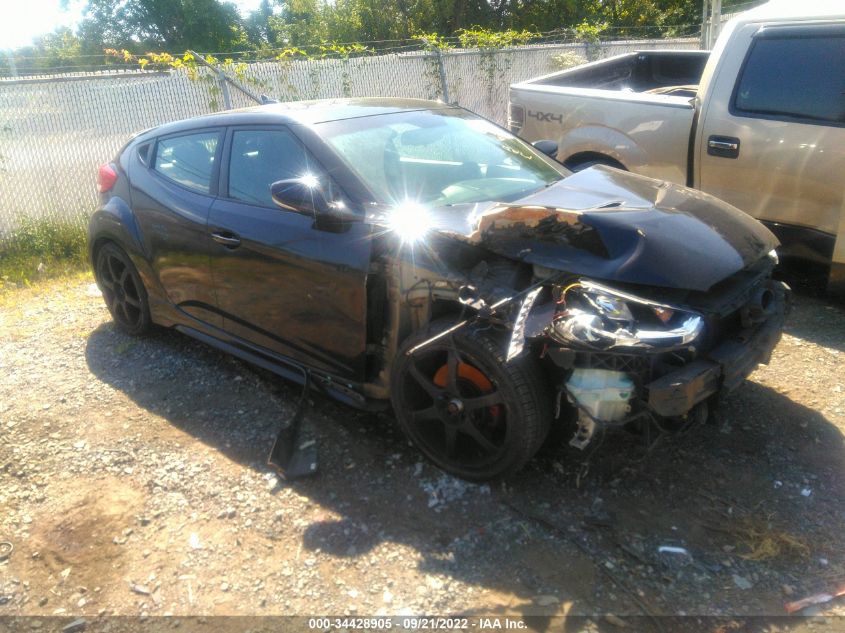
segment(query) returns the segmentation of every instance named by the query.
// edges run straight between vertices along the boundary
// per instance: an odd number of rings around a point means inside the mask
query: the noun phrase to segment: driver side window
[[[297,138],[287,130],[250,129],[234,131],[232,137],[228,183],[228,197],[237,200],[257,205],[275,208],[270,191],[271,184],[280,180],[299,178],[308,175],[316,175],[320,173],[315,162]]]

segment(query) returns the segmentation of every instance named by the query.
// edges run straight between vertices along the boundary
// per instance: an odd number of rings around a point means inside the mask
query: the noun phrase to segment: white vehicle
[[[512,131],[546,151],[573,171],[603,164],[693,187],[722,199],[764,222],[781,239],[780,255],[830,266],[828,292],[845,295],[845,31],[845,3],[840,0],[800,1],[773,1],[738,16],[727,25],[712,51],[655,51],[630,53],[510,86],[509,125]]]

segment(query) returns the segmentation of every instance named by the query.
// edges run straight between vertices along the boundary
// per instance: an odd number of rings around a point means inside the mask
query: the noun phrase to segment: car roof
[[[142,136],[177,133],[184,130],[231,125],[244,125],[291,124],[308,125],[325,122],[410,111],[445,109],[452,109],[456,107],[442,102],[418,99],[378,98],[354,98],[352,99],[331,99],[275,103],[220,112],[165,124],[144,132]]]

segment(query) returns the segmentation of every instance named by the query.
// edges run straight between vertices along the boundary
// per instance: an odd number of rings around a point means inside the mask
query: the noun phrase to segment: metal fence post
[[[238,81],[233,78],[228,76],[224,70],[210,63],[202,56],[190,49],[189,51],[196,61],[209,68],[215,73],[223,96],[225,109],[232,109],[231,95],[229,89],[229,83],[246,96],[260,104],[265,102],[262,97],[253,93],[244,86]]]
[[[435,52],[437,60],[443,98],[445,103],[449,103],[450,101],[447,81],[443,59],[442,51],[438,48],[435,48]]]
[[[232,109],[232,102],[226,75],[223,71],[217,71],[217,75],[218,83],[222,92],[223,100],[225,109],[228,110]]]
[[[711,24],[708,32],[709,40],[709,44],[708,48],[712,49],[721,31],[722,22],[721,19],[721,0],[711,0]]]

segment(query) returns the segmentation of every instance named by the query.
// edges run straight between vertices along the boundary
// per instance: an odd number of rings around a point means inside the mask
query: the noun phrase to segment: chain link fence
[[[191,80],[183,71],[157,72],[84,73],[0,81],[0,237],[10,233],[25,219],[66,219],[83,222],[96,205],[95,174],[98,165],[113,158],[133,133],[167,122],[213,112],[224,107],[220,89],[211,70],[201,70],[199,79]],[[376,96],[442,99],[465,107],[501,124],[505,124],[508,84],[558,70],[562,57],[569,64],[633,51],[656,48],[697,49],[699,39],[614,41],[589,45],[581,44],[536,45],[492,51],[454,50],[439,52],[406,52],[356,58],[250,63],[244,71],[249,88],[281,101],[329,98]],[[232,107],[255,105],[249,97],[230,89]]]

